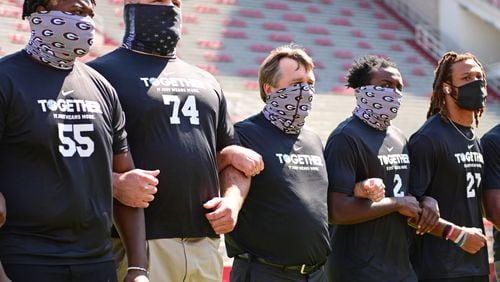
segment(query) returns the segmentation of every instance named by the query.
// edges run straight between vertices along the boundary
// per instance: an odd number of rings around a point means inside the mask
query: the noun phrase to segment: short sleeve
[[[113,130],[113,153],[118,154],[123,153],[129,151],[127,139],[127,134],[125,128],[125,115],[123,111],[115,90],[111,86],[110,93],[112,94],[113,112],[112,122]]]
[[[435,150],[433,150],[432,143],[428,138],[422,135],[413,135],[410,139],[408,147],[410,158],[410,173],[409,192],[414,196],[419,197],[424,196],[431,182],[435,165]]]
[[[328,192],[339,192],[351,195],[353,195],[353,191],[356,181],[356,169],[357,165],[356,150],[354,146],[354,142],[350,141],[346,135],[342,134],[337,134],[330,137],[327,142],[325,149],[325,159],[328,176]]]
[[[481,144],[483,151],[483,155],[485,167],[484,172],[484,184],[483,188],[486,190],[493,189],[500,189],[500,139],[494,140],[495,136],[496,137],[500,135],[492,135],[490,136],[486,136],[481,139]]]

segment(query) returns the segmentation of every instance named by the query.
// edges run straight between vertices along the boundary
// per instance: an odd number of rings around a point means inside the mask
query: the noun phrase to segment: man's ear
[[[264,88],[263,86],[264,92],[267,94],[265,95],[269,95],[272,91],[272,86],[268,84],[264,84]]]

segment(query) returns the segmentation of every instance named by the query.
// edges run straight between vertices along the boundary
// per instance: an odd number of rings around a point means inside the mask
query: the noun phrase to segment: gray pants
[[[276,267],[267,265],[257,262],[250,262],[244,259],[236,258],[234,259],[230,276],[230,282],[265,282],[269,281],[276,282],[281,281],[294,282],[326,282],[326,276],[324,272],[324,267],[322,267],[308,275],[302,275],[297,272],[293,272],[288,270],[283,270]]]

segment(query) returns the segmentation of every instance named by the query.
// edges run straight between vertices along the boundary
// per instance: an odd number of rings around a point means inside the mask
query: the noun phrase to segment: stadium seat
[[[198,19],[197,15],[193,14],[183,14],[182,17],[182,21],[183,23],[196,24],[198,23]]]
[[[398,23],[390,22],[379,22],[378,25],[378,27],[382,29],[393,30],[397,30],[401,29],[401,27]]]
[[[424,70],[418,67],[414,67],[411,72],[413,75],[420,76],[424,76],[426,75]]]
[[[27,22],[23,21],[24,22],[19,22],[15,24],[16,30],[19,31],[26,32],[31,31],[31,27],[30,26]]]
[[[351,59],[353,58],[353,54],[352,52],[347,50],[343,51],[339,50],[334,52],[334,57],[342,59]]]
[[[257,77],[258,75],[258,69],[256,68],[246,68],[238,70],[238,74],[241,76],[246,77]]]
[[[218,8],[210,6],[203,5],[201,4],[197,4],[196,6],[195,4],[195,9],[198,13],[205,14],[218,14],[219,12]]]
[[[321,0],[320,3],[322,4],[329,5],[333,4],[333,0]]]
[[[352,67],[352,63],[345,63],[342,65],[342,69],[346,71],[350,69]]]
[[[27,43],[27,39],[23,34],[13,33],[15,34],[10,34],[9,37],[10,42],[14,44],[25,44]]]
[[[277,22],[267,22],[262,24],[262,28],[266,30],[284,31],[288,30],[287,29],[287,26],[284,24]]]
[[[305,29],[306,32],[309,33],[314,34],[329,35],[330,33],[328,29],[324,27],[320,26],[307,26]]]
[[[332,46],[334,45],[332,41],[328,38],[315,38],[314,41],[315,44],[321,46]]]
[[[356,30],[351,30],[351,35],[352,37],[361,38],[365,37],[362,31],[360,30],[354,29]]]
[[[325,67],[322,61],[314,61],[314,65],[316,69],[324,69]]]
[[[255,9],[240,9],[238,13],[239,13],[240,16],[252,18],[263,18],[264,16],[264,15],[261,10]]]
[[[312,5],[311,5],[307,7],[307,11],[310,13],[321,13],[321,9],[316,6]]]
[[[215,0],[215,3],[218,4],[230,5],[234,5],[236,4],[236,0]]]
[[[226,30],[222,32],[222,36],[226,38],[230,38],[243,39],[247,38],[247,36],[245,32],[244,31],[236,30]]]
[[[345,18],[332,18],[327,22],[330,24],[342,26],[350,26],[352,25],[349,19]]]
[[[247,26],[247,23],[245,21],[238,19],[224,19],[222,23],[224,26],[233,27],[239,27],[243,28]]]
[[[354,14],[352,10],[347,8],[343,8],[340,10],[340,14],[343,16],[348,16],[350,17],[354,15]]]
[[[285,3],[281,2],[265,2],[264,4],[264,8],[274,10],[289,10],[289,6]]]
[[[233,60],[230,54],[224,54],[213,52],[205,52],[203,55],[203,56],[207,61],[214,62],[230,62]]]
[[[225,46],[223,46],[223,42],[218,40],[213,40],[199,39],[197,42],[197,46],[201,48],[208,49],[221,49]]]
[[[358,6],[361,8],[366,9],[370,9],[371,7],[370,3],[365,1],[359,1]]]
[[[404,49],[401,45],[397,44],[392,44],[391,43],[390,48],[392,51],[396,51],[400,52],[404,51]]]
[[[371,49],[372,47],[368,42],[364,41],[359,41],[357,44],[358,47],[364,49]]]
[[[292,36],[284,34],[269,34],[268,37],[269,40],[276,42],[282,42],[286,43],[293,42],[294,40]]]
[[[414,64],[416,64],[420,62],[417,56],[410,56],[406,58],[406,62]]]
[[[255,63],[259,65],[265,60],[266,56],[259,56],[255,58]]]
[[[259,83],[257,81],[249,80],[245,80],[244,79],[243,84],[244,89],[249,90],[254,90],[252,91],[259,90]]]
[[[270,45],[266,44],[255,43],[255,44],[250,45],[250,50],[253,52],[257,52],[268,53],[275,48],[274,45]]]
[[[396,40],[396,36],[392,33],[384,32],[380,32],[378,35],[378,36],[380,39],[389,40]]]
[[[304,22],[306,21],[306,17],[302,14],[288,13],[284,13],[286,14],[283,14],[282,18],[287,21],[300,22]]]
[[[381,12],[374,12],[373,14],[374,18],[381,19],[385,19],[387,18],[385,14]]]

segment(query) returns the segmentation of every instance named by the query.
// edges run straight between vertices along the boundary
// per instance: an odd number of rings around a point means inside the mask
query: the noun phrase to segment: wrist
[[[149,272],[146,268],[137,266],[131,266],[127,267],[127,273],[130,272],[136,272],[140,273],[139,272],[148,277],[149,277]]]

